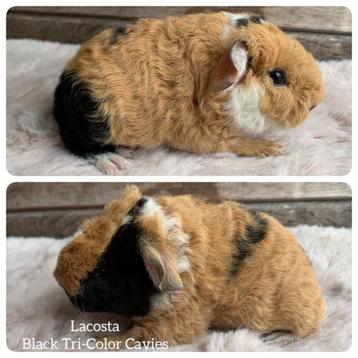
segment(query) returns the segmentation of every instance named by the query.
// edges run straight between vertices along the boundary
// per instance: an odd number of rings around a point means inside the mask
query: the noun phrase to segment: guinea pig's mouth
[[[231,58],[235,67],[237,71],[237,79],[236,84],[238,85],[242,83],[245,79],[248,71],[249,61],[247,48],[247,44],[243,41],[237,40],[232,47],[231,52]]]

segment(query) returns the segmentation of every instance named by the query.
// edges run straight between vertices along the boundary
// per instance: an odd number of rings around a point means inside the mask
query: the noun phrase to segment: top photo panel
[[[311,7],[12,7],[7,14],[7,169],[12,175],[45,176],[57,175],[82,176],[106,175],[123,176],[341,176],[349,173],[351,168],[352,70],[351,51],[352,27],[350,9],[343,7]]]

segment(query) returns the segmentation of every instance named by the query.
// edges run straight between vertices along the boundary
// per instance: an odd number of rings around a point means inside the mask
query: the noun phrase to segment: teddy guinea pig
[[[143,196],[136,186],[127,186],[119,198],[107,204],[100,215],[84,221],[79,234],[63,248],[59,255],[54,275],[59,284],[63,287],[73,304],[83,311],[109,312],[129,317],[134,321],[132,327],[119,335],[102,338],[120,344],[130,338],[140,341],[166,341],[169,345],[191,343],[208,329],[232,330],[244,327],[263,333],[286,331],[300,338],[309,335],[319,327],[324,311],[324,303],[314,270],[304,251],[293,235],[274,218],[264,213],[252,214],[235,202],[226,201],[218,204],[211,204],[191,196],[162,196],[154,198]]]
[[[67,64],[55,92],[54,113],[64,144],[72,153],[86,157],[107,156],[118,169],[126,165],[124,161],[112,160],[119,146],[153,148],[162,145],[177,149],[198,153],[231,152],[241,156],[268,156],[281,154],[282,147],[278,142],[256,138],[269,128],[294,127],[303,122],[310,110],[320,102],[323,96],[322,80],[319,68],[312,55],[298,42],[259,16],[221,12],[208,14],[199,14],[163,19],[143,19],[125,29],[108,29],[84,43],[78,52]]]

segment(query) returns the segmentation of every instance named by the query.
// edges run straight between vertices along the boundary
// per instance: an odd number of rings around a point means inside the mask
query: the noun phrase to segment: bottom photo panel
[[[268,182],[204,183],[89,183],[12,183],[7,190],[7,344],[12,351],[345,351],[351,346],[352,314],[351,188],[344,183],[272,183]]]

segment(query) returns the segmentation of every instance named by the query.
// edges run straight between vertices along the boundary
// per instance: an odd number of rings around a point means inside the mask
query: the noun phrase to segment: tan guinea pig
[[[85,221],[81,226],[82,232],[61,251],[54,275],[74,305],[84,311],[108,312],[131,317],[134,323],[129,330],[118,335],[104,338],[106,342],[115,342],[120,349],[130,339],[137,341],[166,341],[169,345],[191,343],[208,329],[232,330],[244,327],[260,332],[287,331],[299,337],[307,336],[318,328],[323,315],[324,305],[319,285],[312,265],[294,236],[275,219],[265,213],[251,214],[235,202],[228,201],[218,204],[210,204],[191,196],[158,197],[154,198],[142,196],[137,186],[127,186],[120,198],[106,205],[100,216]]]
[[[83,44],[79,51],[66,66],[55,94],[54,115],[66,147],[75,154],[85,156],[114,151],[119,146],[151,148],[163,145],[196,153],[231,152],[244,156],[260,156],[279,155],[282,147],[278,142],[253,138],[269,127],[295,127],[305,119],[310,109],[321,101],[323,94],[321,73],[312,55],[306,51],[302,45],[272,24],[263,20],[258,16],[240,15],[221,12],[168,18],[164,20],[152,19],[143,19],[123,30],[108,29]]]

